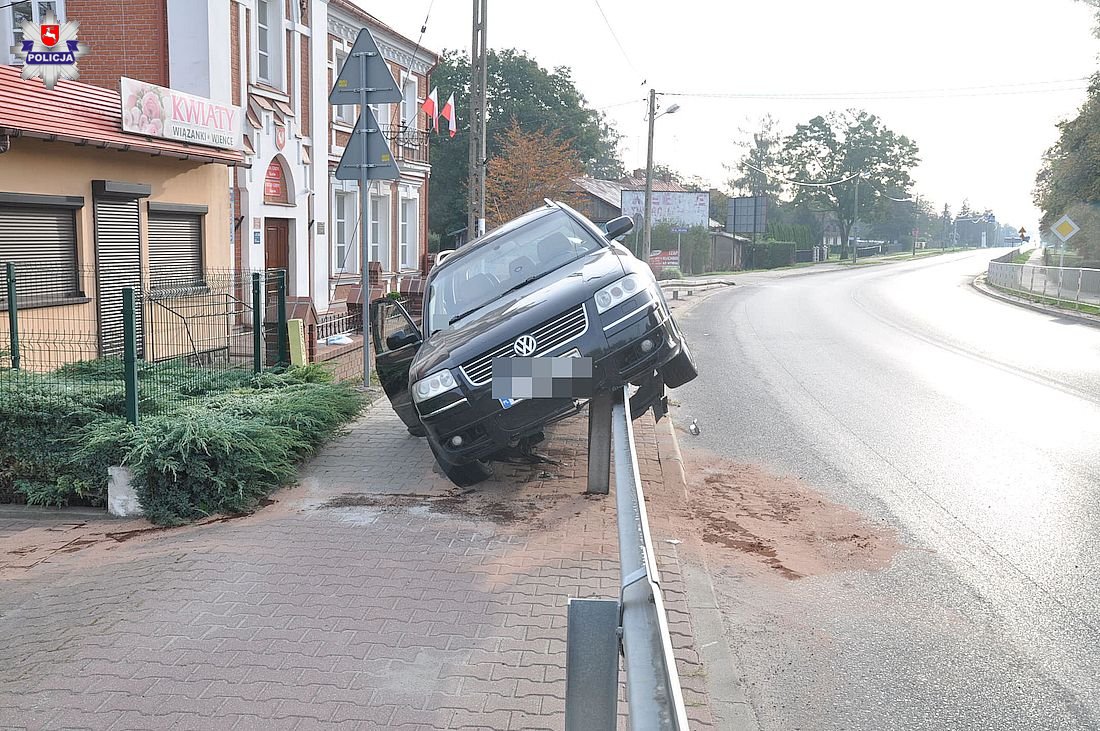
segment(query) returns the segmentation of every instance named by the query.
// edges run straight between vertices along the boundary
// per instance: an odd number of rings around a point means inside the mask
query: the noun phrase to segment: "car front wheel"
[[[456,485],[462,487],[472,486],[484,481],[492,476],[493,472],[490,465],[480,460],[466,463],[457,464],[448,460],[444,455],[441,449],[437,447],[433,439],[429,436],[427,440],[442,473]]]

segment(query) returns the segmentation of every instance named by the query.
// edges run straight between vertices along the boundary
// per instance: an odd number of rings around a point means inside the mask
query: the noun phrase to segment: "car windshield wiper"
[[[505,295],[521,288],[543,277],[548,272],[543,272],[528,278],[513,286],[497,295],[494,299],[498,299]],[[447,324],[451,325],[480,309],[489,303],[489,300],[461,313],[450,319]]]

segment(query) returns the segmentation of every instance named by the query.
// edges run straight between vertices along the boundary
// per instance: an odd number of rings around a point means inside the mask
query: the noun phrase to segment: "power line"
[[[841,179],[829,182],[810,182],[793,180],[759,168],[747,162],[741,163],[751,169],[772,178],[778,179],[789,184],[804,187],[828,187],[849,181],[859,176],[859,173],[853,173]]]
[[[644,76],[633,63],[630,58],[625,49],[619,40],[605,12],[600,4],[599,0],[593,0],[600,14],[612,37],[627,63],[634,72],[637,77],[642,79],[641,85],[645,85],[646,81]]]
[[[960,96],[993,96],[1078,91],[1087,88],[1088,76],[1080,78],[1006,84],[919,90],[828,92],[764,93],[685,92],[662,92],[663,95],[697,98],[730,99],[805,100],[894,100],[948,98]]]

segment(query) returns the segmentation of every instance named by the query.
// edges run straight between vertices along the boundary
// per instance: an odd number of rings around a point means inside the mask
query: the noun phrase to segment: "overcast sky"
[[[787,134],[798,123],[835,108],[861,107],[881,116],[887,126],[917,141],[923,162],[915,172],[916,193],[955,210],[966,196],[974,207],[991,207],[1001,221],[1034,229],[1039,215],[1030,197],[1042,153],[1057,139],[1056,122],[1073,115],[1086,96],[1082,79],[1095,72],[1100,45],[1091,33],[1093,19],[1088,6],[1070,0],[922,0],[903,3],[884,0],[674,0],[558,0],[550,4],[522,0],[489,0],[488,35],[490,47],[524,49],[545,67],[570,66],[578,87],[593,107],[603,108],[623,136],[622,154],[628,168],[645,167],[644,99],[649,85],[661,92],[794,95],[859,94],[859,99],[664,98],[662,104],[681,103],[681,112],[657,120],[656,159],[685,174],[701,176],[719,187],[728,176],[722,166],[738,160],[738,128],[752,128],[763,114],[772,113]],[[409,0],[383,4],[358,0],[382,20],[416,41],[427,10],[433,5],[422,45],[436,51],[470,47],[471,0]],[[626,53],[621,52],[599,12],[602,7]],[[441,103],[452,90],[439,89]]]

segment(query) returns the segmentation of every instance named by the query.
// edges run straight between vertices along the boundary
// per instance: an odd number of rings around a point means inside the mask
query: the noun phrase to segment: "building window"
[[[399,248],[400,268],[405,269],[415,266],[415,258],[417,254],[417,200],[413,198],[403,198],[400,205],[399,234]]]
[[[10,4],[10,12],[5,19],[9,22],[4,24],[11,30],[11,45],[20,45],[24,38],[22,26],[25,21],[37,26],[44,21],[49,12],[53,12],[59,23],[64,23],[64,0],[38,0],[34,2],[24,0]],[[0,5],[0,10],[4,9],[5,3]],[[16,56],[12,62],[20,61]]]
[[[351,124],[355,122],[356,111],[355,105],[349,104],[345,104],[336,106],[336,116],[337,120]],[[335,60],[334,79],[339,76],[340,72],[347,60],[348,54],[344,51],[340,50],[336,50],[335,55]]]
[[[58,208],[35,205],[23,206],[0,204],[0,262],[14,262],[16,271],[16,290],[18,300],[25,305],[59,302],[79,295],[80,286],[77,269],[75,212],[73,208]],[[7,309],[7,289],[0,286],[0,309]]]
[[[417,102],[418,93],[417,80],[409,75],[404,84],[403,91],[403,96],[401,104],[401,124],[408,129],[416,129],[416,123],[419,109]]]
[[[257,79],[280,89],[284,87],[285,73],[282,66],[282,46],[283,40],[281,7],[282,3],[274,0],[256,0],[256,73]]]
[[[342,272],[347,271],[348,243],[348,204],[350,195],[346,193],[335,193],[335,257],[335,271]]]
[[[195,215],[155,212],[150,209],[147,220],[148,259],[151,285],[155,288],[186,288],[202,286],[203,278],[203,251],[202,216]]]
[[[370,261],[380,261],[381,237],[381,200],[379,196],[370,195]]]

